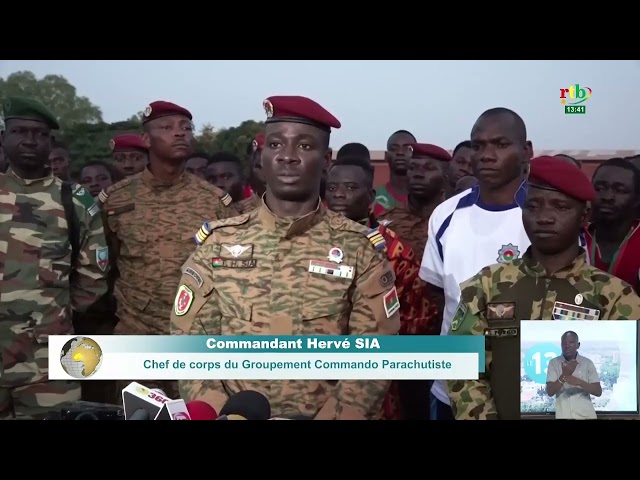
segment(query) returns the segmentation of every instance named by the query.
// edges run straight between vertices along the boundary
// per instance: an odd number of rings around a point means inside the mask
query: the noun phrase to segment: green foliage
[[[20,95],[38,99],[57,115],[62,129],[55,133],[57,139],[61,140],[69,147],[73,171],[77,171],[85,161],[97,159],[109,159],[111,155],[109,144],[112,137],[124,133],[141,133],[143,113],[139,112],[125,121],[110,123],[103,122],[101,109],[91,103],[90,99],[78,95],[76,89],[65,77],[58,75],[47,75],[39,80],[31,71],[21,71],[10,74],[7,78],[0,78],[0,100],[7,96]],[[264,123],[247,120],[238,126],[216,130],[213,125],[206,123],[196,134],[198,149],[210,154],[220,151],[227,151],[235,154],[245,161],[247,148],[259,132],[264,131]]]
[[[0,100],[10,96],[25,96],[39,100],[51,110],[58,118],[62,128],[83,123],[95,124],[102,121],[102,113],[100,108],[93,104],[87,97],[79,96],[76,89],[65,77],[58,75],[47,75],[39,80],[31,71],[21,71],[10,74],[7,78],[0,77]]]

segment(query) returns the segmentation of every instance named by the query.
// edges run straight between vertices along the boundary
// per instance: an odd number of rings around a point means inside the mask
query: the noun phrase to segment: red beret
[[[110,143],[110,147],[113,152],[120,151],[124,151],[141,150],[146,151],[147,149],[143,141],[141,136],[136,134],[123,134],[113,138]]]
[[[263,148],[265,139],[265,135],[263,133],[259,133],[253,141],[252,143],[253,147],[253,151],[261,150]]]
[[[186,109],[173,103],[164,101],[155,101],[148,105],[145,109],[143,114],[144,116],[142,123],[144,123],[164,116],[175,115],[179,115],[187,117],[190,120],[192,120],[192,114]]]
[[[308,98],[300,96],[271,96],[263,102],[263,106],[267,115],[266,123],[285,122],[301,123],[311,125],[324,130],[330,131],[331,128],[341,128],[341,123],[333,115],[316,102]]]
[[[591,182],[578,166],[558,159],[550,156],[542,156],[531,159],[529,177],[528,181],[531,186],[555,190],[575,199],[586,202],[595,200],[596,193]]]
[[[448,151],[438,146],[430,144],[415,143],[411,145],[412,151],[412,156],[416,158],[430,157],[438,160],[447,161],[451,161],[452,158]]]

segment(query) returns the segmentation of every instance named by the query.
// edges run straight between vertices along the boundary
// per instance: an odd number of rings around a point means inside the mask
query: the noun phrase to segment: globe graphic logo
[[[103,355],[101,348],[94,340],[87,337],[78,336],[66,342],[60,353],[60,358],[61,364],[66,373],[77,379],[85,379],[90,377],[98,371],[102,363]]]

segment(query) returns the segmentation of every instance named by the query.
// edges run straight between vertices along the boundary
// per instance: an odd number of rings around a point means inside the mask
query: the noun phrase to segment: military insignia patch
[[[459,302],[458,306],[451,323],[451,330],[454,331],[458,330],[463,321],[468,309],[467,305],[463,302]]]
[[[115,149],[116,144],[114,139],[111,139],[109,145],[111,151],[114,151]]]
[[[344,255],[341,249],[337,247],[333,247],[329,252],[329,254],[327,258],[331,261],[339,264],[343,261]]]
[[[193,301],[194,297],[193,291],[183,284],[179,287],[174,303],[174,312],[177,316],[181,316],[185,315],[188,311]]]
[[[379,228],[375,228],[368,231],[366,235],[367,239],[371,242],[376,250],[380,250],[385,248],[385,242],[384,238],[378,229]]]
[[[152,108],[151,105],[148,105],[145,109],[143,113],[144,117],[148,117],[150,116],[152,112]]]
[[[105,203],[107,200],[109,196],[108,195],[105,191],[106,190],[102,190],[99,194],[98,197],[98,199],[101,203]]]
[[[225,194],[222,198],[221,200],[222,202],[225,206],[229,206],[232,202],[232,198],[229,194]]]
[[[333,263],[325,262],[324,261],[310,260],[308,271],[311,273],[326,275],[343,278],[349,279],[353,279],[354,268],[350,266],[342,265],[337,265]]]
[[[591,321],[600,319],[600,310],[573,305],[561,302],[555,302],[553,308],[552,315],[554,320],[587,320]]]
[[[505,303],[488,303],[487,306],[486,316],[488,321],[491,320],[507,320],[515,318],[515,310],[516,304],[512,302],[507,302]]]
[[[583,296],[579,293],[575,296],[574,300],[576,304],[577,305],[581,305],[583,301]]]
[[[274,111],[272,103],[267,99],[268,100],[264,100],[263,105],[267,118],[272,118],[274,113]]]
[[[84,187],[78,185],[73,192],[73,194],[88,211],[91,216],[95,215],[97,212],[97,210],[92,213],[91,214],[92,208],[95,204],[95,202],[93,198],[90,194]]]
[[[195,235],[194,238],[195,243],[199,246],[203,244],[210,235],[211,233],[208,222],[204,222],[204,223]]]
[[[100,270],[104,272],[109,264],[109,251],[107,247],[101,247],[96,250],[96,261],[97,265],[100,269]]]
[[[510,243],[506,245],[502,245],[498,252],[497,262],[502,263],[507,263],[512,261],[518,258],[520,254],[518,247]]]
[[[229,245],[223,244],[220,249],[224,249],[224,251],[232,256],[232,258],[240,258],[244,254],[248,252],[248,257],[251,258],[253,251],[253,244],[241,245]]]
[[[384,288],[386,288],[392,285],[394,281],[394,274],[391,270],[387,270],[380,278],[380,285]]]
[[[408,148],[409,153],[412,154],[413,154],[414,149],[413,146],[409,145]]]
[[[389,318],[400,309],[400,304],[395,285],[389,292],[384,295],[383,299],[385,312],[386,312],[387,318]]]
[[[253,140],[252,145],[252,146],[254,153],[258,148],[258,144],[257,140]]]
[[[201,275],[196,271],[192,268],[188,267],[186,267],[183,272],[185,275],[189,276],[195,281],[198,288],[202,287],[204,281]]]
[[[224,263],[223,259],[218,257],[216,257],[212,259],[212,264],[211,262],[212,267],[217,268],[222,267]]]

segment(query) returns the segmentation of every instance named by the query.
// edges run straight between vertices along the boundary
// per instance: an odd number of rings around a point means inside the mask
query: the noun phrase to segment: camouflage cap
[[[38,101],[30,98],[14,96],[6,98],[3,103],[3,114],[5,121],[9,119],[19,119],[38,120],[47,124],[50,128],[55,130],[60,128],[59,124],[55,116],[48,108]]]

